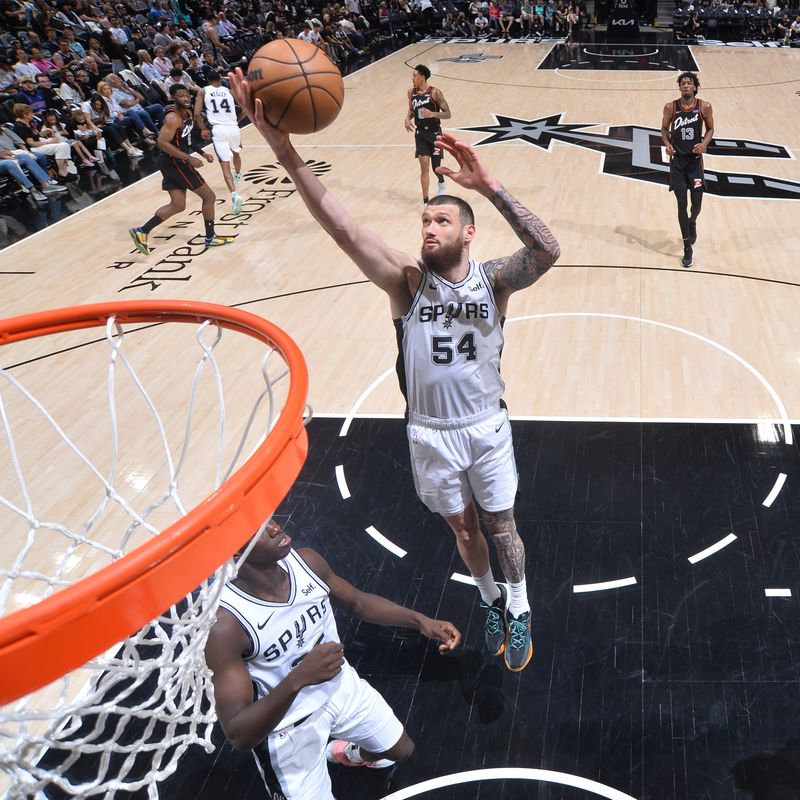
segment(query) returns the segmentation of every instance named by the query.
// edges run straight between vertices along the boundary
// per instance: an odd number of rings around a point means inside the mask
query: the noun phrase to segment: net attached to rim
[[[213,698],[203,651],[222,587],[232,568],[231,556],[266,523],[295,480],[308,450],[303,420],[308,378],[300,350],[282,330],[254,314],[206,303],[142,301],[61,309],[0,321],[0,353],[0,683],[0,790],[10,798],[52,797],[113,798],[135,791],[157,798],[157,782],[174,772],[179,758],[193,744],[212,750]]]

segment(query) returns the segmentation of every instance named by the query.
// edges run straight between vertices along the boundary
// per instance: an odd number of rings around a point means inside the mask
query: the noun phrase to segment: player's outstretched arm
[[[494,282],[495,295],[500,299],[505,295],[530,286],[551,268],[560,255],[560,248],[554,236],[545,223],[506,191],[500,182],[492,176],[473,147],[445,132],[437,137],[436,142],[456,159],[459,169],[455,171],[442,166],[436,171],[448,177],[461,186],[478,192],[488,199],[501,213],[525,246],[512,255],[487,262],[483,266]]]
[[[206,644],[205,656],[208,667],[212,670],[216,712],[226,737],[237,750],[246,751],[251,749],[279,726],[303,686],[322,683],[333,678],[341,670],[344,660],[342,644],[335,642],[328,642],[317,645],[265,698],[253,701],[253,683],[242,659],[242,653],[247,652],[251,645],[249,639],[241,626],[229,612],[220,608]]]
[[[309,211],[342,250],[352,259],[367,278],[389,294],[395,316],[406,312],[411,302],[411,294],[406,281],[405,269],[416,267],[416,261],[408,255],[389,247],[372,232],[355,222],[343,206],[331,194],[294,149],[288,135],[271,125],[265,118],[261,101],[253,99],[249,85],[240,68],[229,74],[230,87],[237,101],[268,143],[294,183]]]
[[[300,549],[299,553],[320,578],[329,586],[331,599],[336,607],[355,617],[380,625],[409,628],[417,630],[438,643],[439,652],[443,654],[456,648],[461,641],[461,634],[452,623],[435,619],[400,605],[380,596],[360,591],[335,573],[320,554],[310,549]]]

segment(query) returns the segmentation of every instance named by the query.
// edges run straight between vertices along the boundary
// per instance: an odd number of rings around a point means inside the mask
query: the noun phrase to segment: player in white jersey
[[[441,654],[451,651],[460,643],[460,633],[451,623],[435,620],[376,595],[361,592],[334,573],[323,557],[311,549],[292,550],[291,538],[272,520],[238,568],[238,575],[222,589],[220,608],[206,645],[206,660],[213,674],[216,711],[226,737],[238,750],[252,750],[270,800],[333,800],[327,762],[348,766],[387,767],[412,754],[415,745],[383,697],[356,673],[345,659],[331,605],[372,623],[416,629],[438,642]]]
[[[430,509],[443,516],[456,537],[457,548],[479,590],[485,611],[485,642],[492,655],[503,655],[507,669],[520,672],[532,657],[531,614],[526,588],[524,547],[516,529],[513,510],[517,481],[510,432],[501,396],[504,387],[499,372],[503,320],[510,295],[535,283],[560,256],[559,246],[545,223],[516,200],[488,171],[474,148],[444,132],[435,141],[457,160],[458,170],[439,167],[437,172],[486,197],[505,218],[524,245],[515,254],[480,264],[469,259],[469,248],[476,231],[470,205],[448,194],[432,198],[422,214],[422,250],[418,259],[387,246],[377,235],[356,223],[307,166],[286,135],[265,121],[262,104],[253,100],[248,83],[238,68],[230,77],[232,91],[288,173],[312,215],[372,282],[389,294],[391,313],[398,330],[401,360],[398,371],[409,410],[408,431],[412,465],[419,496]],[[482,509],[482,520],[495,546],[508,589],[495,583],[490,566],[488,546],[481,530],[476,501]]]
[[[204,74],[209,83],[197,93],[194,111],[195,118],[200,128],[201,136],[206,140],[210,136],[221,167],[226,184],[231,194],[231,200],[234,214],[240,215],[243,200],[235,188],[241,181],[241,137],[234,99],[228,88],[223,85],[220,73],[212,67],[207,67]],[[203,111],[211,130],[210,135],[203,117]],[[235,168],[231,172],[231,159]]]

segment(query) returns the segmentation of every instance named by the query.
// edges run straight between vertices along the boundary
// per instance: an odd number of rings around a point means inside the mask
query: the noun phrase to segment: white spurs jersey
[[[222,591],[220,605],[234,616],[247,634],[250,641],[250,649],[244,656],[246,667],[255,685],[259,699],[271,692],[317,644],[340,640],[330,603],[329,588],[311,569],[293,548],[286,558],[278,563],[288,572],[290,583],[288,602],[284,603],[266,601],[250,595],[232,583],[226,584]],[[299,692],[279,726],[283,728],[303,719],[324,705],[339,685],[343,672],[325,683],[305,687]],[[345,662],[343,670],[352,668]]]
[[[457,284],[452,284],[420,263],[422,279],[409,311],[405,316],[395,321],[399,347],[398,373],[409,410],[428,417],[456,419],[472,416],[487,409],[498,407],[505,387],[500,374],[500,358],[504,341],[502,327],[504,320],[497,307],[493,291],[481,262],[470,260],[467,276]]]
[[[231,92],[223,85],[216,87],[209,85],[204,88],[204,106],[209,126],[230,125],[237,126],[235,104]]]

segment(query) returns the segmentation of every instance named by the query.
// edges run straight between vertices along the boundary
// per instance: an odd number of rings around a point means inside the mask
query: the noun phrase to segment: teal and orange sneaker
[[[531,632],[531,614],[528,610],[516,617],[509,613],[507,614],[508,628],[508,636],[504,653],[504,659],[507,669],[513,672],[523,671],[531,659],[533,652]]]
[[[218,234],[212,237],[206,237],[205,242],[206,247],[217,247],[233,243],[236,237],[221,235]]]
[[[487,650],[493,656],[500,656],[504,651],[508,633],[506,610],[506,602],[507,594],[504,585],[498,584],[501,596],[490,605],[481,600],[480,607],[485,610],[484,637]]]
[[[138,227],[129,229],[129,233],[137,250],[141,253],[147,256],[151,254],[151,250],[148,245],[148,235]]]

